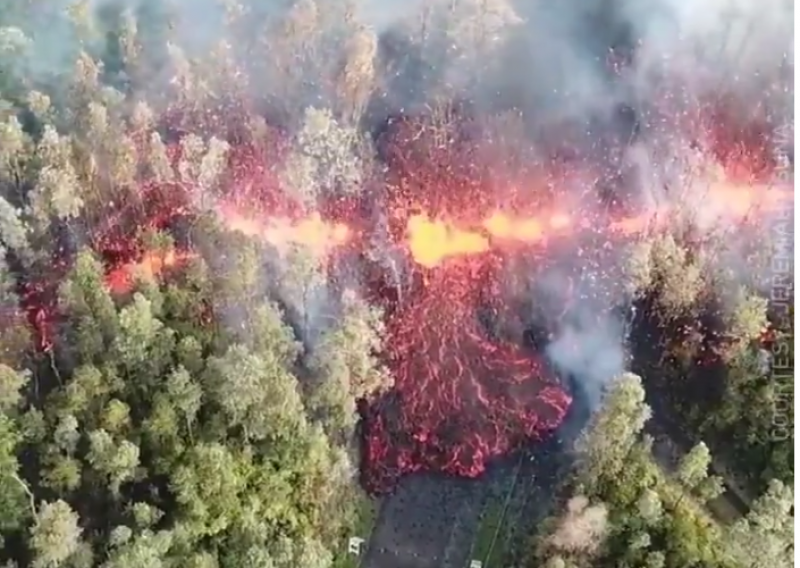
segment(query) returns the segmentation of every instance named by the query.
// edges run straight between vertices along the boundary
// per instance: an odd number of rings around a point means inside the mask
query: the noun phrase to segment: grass
[[[514,471],[513,479],[509,486],[501,487],[495,486],[484,508],[477,534],[473,541],[470,559],[482,561],[484,567],[500,566],[504,555],[504,546],[506,542],[504,538],[504,527],[510,502],[516,488],[522,463],[521,458]]]
[[[358,536],[364,539],[366,545],[368,541],[377,519],[378,511],[378,501],[363,493],[358,496],[358,508],[352,536]],[[348,551],[349,537],[347,537],[336,552],[332,568],[358,568],[361,560],[360,556],[351,555]]]
[[[486,565],[488,556],[494,551],[495,545],[495,538],[502,524],[505,509],[503,500],[496,498],[499,496],[492,496],[485,508],[481,517],[481,522],[473,544],[471,555],[471,559],[479,560]]]

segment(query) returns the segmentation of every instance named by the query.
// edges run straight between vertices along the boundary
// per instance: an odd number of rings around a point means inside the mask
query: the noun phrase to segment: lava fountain
[[[536,356],[497,336],[484,323],[484,313],[509,313],[501,281],[514,271],[506,263],[521,254],[528,256],[532,247],[545,249],[553,238],[573,243],[584,231],[601,234],[608,241],[637,239],[643,233],[666,230],[674,211],[668,206],[628,216],[630,212],[591,216],[531,188],[520,196],[506,184],[482,178],[467,159],[446,152],[435,161],[424,137],[411,133],[387,145],[387,176],[380,202],[387,225],[387,244],[375,245],[369,212],[375,210],[375,194],[367,192],[354,203],[343,201],[305,211],[277,189],[267,167],[245,149],[234,146],[229,157],[229,176],[212,207],[221,225],[282,250],[287,244],[302,244],[335,265],[368,258],[354,269],[365,281],[362,291],[385,307],[387,331],[382,356],[394,378],[394,388],[375,399],[361,401],[363,445],[362,480],[372,493],[390,492],[400,477],[411,472],[434,471],[471,478],[481,474],[490,461],[552,433],[564,419],[572,400]],[[92,241],[107,265],[106,283],[115,297],[129,292],[138,275],[164,278],[200,253],[193,250],[148,252],[115,231],[102,231]],[[749,219],[794,201],[790,190],[757,180],[713,180],[704,185],[706,214],[727,219],[726,225],[740,228]],[[167,192],[142,192],[142,199],[153,204],[135,224],[139,228],[169,229],[172,218],[192,217],[192,188],[172,187]],[[26,303],[42,349],[49,351],[53,337],[48,324],[58,310],[43,304],[36,293]],[[403,279],[386,274],[367,280],[388,248],[402,256]],[[399,280],[414,282],[398,293]],[[538,178],[530,180],[531,187],[543,185]],[[254,200],[260,207],[243,205]]]

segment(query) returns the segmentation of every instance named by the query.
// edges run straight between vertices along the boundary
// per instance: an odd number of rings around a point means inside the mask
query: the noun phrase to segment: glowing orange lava
[[[605,247],[669,228],[672,221],[696,214],[697,222],[736,228],[768,218],[770,211],[793,205],[793,189],[752,182],[769,178],[775,171],[769,154],[759,151],[765,144],[748,145],[736,140],[740,128],[722,129],[712,142],[724,148],[707,148],[722,173],[682,189],[687,198],[671,197],[670,203],[644,213],[630,213],[631,202],[607,207],[594,182],[609,164],[554,163],[520,173],[500,171],[490,180],[476,160],[468,141],[443,148],[424,118],[404,117],[387,124],[376,147],[385,172],[357,197],[322,191],[312,212],[285,192],[275,173],[284,158],[282,133],[270,135],[269,149],[232,144],[225,174],[220,179],[214,213],[223,229],[256,239],[280,253],[299,244],[325,262],[335,292],[340,273],[357,281],[370,302],[383,309],[386,337],[380,356],[395,380],[391,391],[360,401],[365,453],[361,471],[367,487],[373,492],[389,491],[400,476],[411,471],[430,470],[466,476],[478,476],[490,461],[558,428],[571,403],[570,396],[531,350],[519,346],[517,329],[531,323],[514,320],[514,340],[506,340],[494,327],[505,317],[530,317],[512,313],[519,306],[507,295],[509,276],[531,278],[552,259],[545,251],[561,253],[569,245]],[[150,184],[141,187],[137,207],[117,207],[91,236],[93,246],[107,267],[106,283],[114,295],[129,294],[137,279],[165,279],[194,257],[183,228],[199,214],[192,184]],[[55,283],[30,282],[22,303],[43,351],[57,347],[61,338],[52,324],[60,317]],[[144,229],[168,232],[180,244],[176,250],[140,253],[140,244],[132,236]],[[554,314],[543,326],[550,327],[576,298],[571,280],[553,302]],[[576,182],[588,189],[589,203],[574,202]],[[168,153],[173,165],[180,154],[176,143]],[[201,322],[212,321],[214,307],[208,306]],[[410,262],[394,262],[397,250]]]
[[[414,215],[409,219],[407,233],[409,251],[416,262],[425,267],[434,267],[444,259],[449,257],[480,253],[489,250],[490,244],[487,238],[475,232],[459,229],[449,222],[437,220],[431,220],[425,215]]]
[[[230,206],[223,206],[219,210],[224,225],[229,229],[251,237],[262,239],[279,249],[283,249],[292,244],[303,245],[318,253],[324,253],[335,247],[341,246],[347,242],[351,236],[351,230],[346,224],[337,222],[329,222],[323,219],[319,212],[314,212],[304,218],[298,219],[292,219],[284,217],[275,217],[248,215]]]
[[[196,256],[191,253],[172,250],[165,251],[147,251],[142,258],[136,262],[121,265],[110,271],[106,277],[106,283],[110,291],[115,294],[125,294],[131,290],[137,278],[154,279],[160,277],[165,270],[176,267]]]

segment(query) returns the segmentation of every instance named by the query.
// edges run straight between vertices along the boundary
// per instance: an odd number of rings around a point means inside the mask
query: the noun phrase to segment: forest
[[[422,6],[349,2],[206,0],[192,4],[154,0],[5,0],[0,8],[0,562],[9,568],[348,568],[347,537],[369,533],[370,510],[405,475],[423,471],[477,478],[491,461],[557,432],[577,396],[590,398],[593,412],[570,451],[575,463],[557,488],[557,506],[526,540],[524,562],[532,568],[781,568],[793,562],[793,301],[792,260],[793,58],[771,52],[704,44],[708,29],[690,29],[704,72],[669,83],[697,97],[684,109],[652,76],[673,77],[617,35],[611,1],[586,5],[593,31],[567,30],[608,57],[590,58],[578,49],[557,55],[565,67],[586,56],[586,92],[563,96],[571,72],[551,70],[544,39],[530,63],[550,70],[528,84],[509,69],[525,60],[531,30],[543,31],[566,15],[526,12],[510,0],[432,0]],[[658,423],[687,448],[671,465],[657,457],[650,425]],[[724,82],[731,69],[704,56],[726,52],[726,65],[760,65],[757,82]],[[712,506],[727,492],[744,502],[735,518],[721,519]],[[520,347],[540,327],[550,344],[536,358]],[[778,38],[794,34],[770,18],[753,35]],[[619,306],[635,309],[627,336],[616,326]],[[577,394],[549,368],[547,359],[581,386]],[[634,84],[636,105],[619,102]]]

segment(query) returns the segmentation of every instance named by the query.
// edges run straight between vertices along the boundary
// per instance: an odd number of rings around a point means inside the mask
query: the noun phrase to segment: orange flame
[[[513,218],[497,211],[483,222],[483,227],[494,237],[505,240],[514,240],[531,243],[540,241],[547,236],[549,232],[561,232],[569,230],[572,225],[572,220],[568,215],[560,213],[554,214],[545,219],[541,219],[533,217],[521,218]]]
[[[772,211],[794,201],[793,188],[778,187],[766,184],[754,184],[736,183],[723,181],[709,184],[707,192],[708,201],[719,207],[723,206],[729,216],[743,217],[752,211]]]
[[[490,250],[493,245],[492,239],[505,242],[538,243],[550,236],[567,233],[574,228],[573,219],[566,213],[524,217],[516,217],[500,212],[495,212],[483,220],[478,230],[459,227],[452,220],[434,219],[423,213],[410,216],[406,229],[406,244],[415,262],[427,268],[432,268],[449,258],[479,254]],[[287,217],[272,218],[249,216],[230,206],[220,207],[220,214],[229,229],[250,236],[263,239],[279,249],[295,244],[303,245],[322,255],[349,242],[353,231],[345,224],[326,221],[316,212],[301,220],[293,220]],[[768,211],[792,202],[794,198],[791,190],[763,185],[722,182],[708,184],[706,198],[709,209],[721,216],[741,221],[753,211]],[[108,274],[107,281],[110,289],[115,293],[123,293],[130,290],[137,274],[152,278],[159,276],[165,269],[189,260],[192,254],[170,251],[166,253],[149,252],[139,262],[119,267]],[[609,223],[608,228],[611,232],[630,236],[662,227],[669,217],[670,208],[664,207],[654,212],[618,219]]]
[[[166,270],[181,265],[196,256],[190,253],[171,250],[167,251],[149,251],[137,262],[122,265],[109,272],[106,277],[106,283],[110,291],[115,294],[124,294],[131,290],[137,278],[153,279],[159,277]]]
[[[531,244],[538,243],[551,236],[565,234],[574,228],[573,220],[565,213],[525,217],[514,217],[501,212],[494,212],[480,223],[485,233],[458,228],[450,220],[432,220],[424,214],[412,216],[408,222],[407,232],[409,249],[414,260],[421,265],[429,268],[434,267],[448,258],[481,253],[491,248],[490,237],[502,241],[514,241]],[[708,208],[715,216],[741,222],[752,212],[773,210],[794,200],[792,191],[763,185],[717,182],[709,185],[705,199]],[[628,236],[639,234],[649,230],[663,229],[669,218],[671,207],[662,207],[657,210],[612,221],[607,226],[611,232]]]

